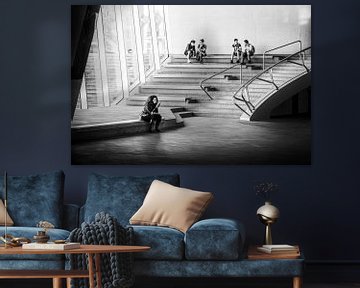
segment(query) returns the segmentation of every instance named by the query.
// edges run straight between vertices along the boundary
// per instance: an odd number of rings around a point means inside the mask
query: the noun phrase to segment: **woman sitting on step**
[[[159,127],[160,123],[162,119],[161,115],[159,113],[158,108],[160,105],[160,103],[157,96],[155,95],[150,95],[145,103],[144,108],[144,109],[140,115],[142,120],[147,122],[150,123],[149,130],[149,132],[152,132],[152,127],[154,122],[155,130],[156,132],[160,132]]]

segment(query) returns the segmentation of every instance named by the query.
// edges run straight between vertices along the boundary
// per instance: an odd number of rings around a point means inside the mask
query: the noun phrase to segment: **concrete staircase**
[[[162,103],[162,107],[182,107],[195,116],[218,117],[239,118],[242,112],[240,109],[233,104],[232,96],[240,86],[240,66],[238,65],[227,71],[205,82],[204,85],[214,87],[215,91],[208,92],[213,97],[213,101],[208,97],[200,87],[200,82],[206,78],[233,66],[235,64],[230,64],[229,55],[220,55],[216,54],[207,56],[203,64],[198,63],[195,61],[189,65],[183,55],[171,55],[162,68],[149,78],[146,83],[140,86],[127,100],[127,105],[142,106],[149,95],[154,94],[158,95],[159,99]],[[262,55],[255,55],[252,60],[252,64],[242,65],[243,84],[252,77],[256,75],[262,67]],[[267,56],[266,61],[267,65],[273,64],[277,61],[271,56]],[[225,74],[231,77],[224,78]]]
[[[243,102],[239,101],[236,102],[239,107],[234,105],[233,96],[236,91],[240,88],[240,65],[235,66],[229,62],[229,55],[223,55],[216,54],[206,57],[203,65],[195,61],[189,65],[183,55],[171,55],[161,69],[154,74],[127,99],[127,105],[142,106],[149,95],[154,94],[158,95],[163,107],[180,107],[185,109],[190,113],[195,116],[230,118],[238,118],[244,115],[243,111],[249,110],[247,105]],[[273,76],[278,86],[282,87],[298,77],[298,75],[304,75],[304,67],[290,62],[285,62],[280,64],[273,69]],[[264,100],[276,93],[274,84],[259,80],[255,80],[248,87],[248,91],[251,96],[251,102],[256,106],[260,106]],[[262,70],[262,55],[255,55],[252,59],[252,64],[247,64],[242,66],[242,83],[245,83],[253,77],[259,74]],[[267,55],[265,59],[265,67],[269,67],[288,56],[289,55]],[[228,68],[230,69],[206,81],[203,85],[213,88],[213,91],[207,91],[213,99],[212,101],[200,86],[201,81]],[[305,64],[311,71],[311,55],[306,56]],[[266,74],[261,78],[270,81],[270,74]],[[293,62],[302,63],[298,58],[294,57]],[[296,91],[287,91],[291,96],[297,93]],[[251,120],[246,114],[243,120]]]
[[[183,55],[172,55],[162,66],[160,70],[153,75],[143,84],[133,91],[130,97],[118,105],[111,107],[101,107],[83,110],[77,109],[72,124],[72,141],[83,141],[117,137],[146,132],[148,128],[148,124],[140,120],[138,115],[142,110],[145,102],[149,95],[157,94],[161,103],[160,112],[164,118],[160,130],[178,128],[184,125],[183,118],[197,116],[240,119],[251,122],[251,117],[260,111],[260,116],[276,105],[288,97],[293,95],[305,85],[309,85],[311,66],[311,55],[307,55],[305,64],[310,71],[306,71],[303,66],[288,62],[280,63],[273,68],[273,78],[279,88],[278,91],[273,84],[257,79],[247,86],[251,102],[256,108],[255,112],[251,111],[248,116],[249,108],[244,102],[237,101],[238,108],[234,103],[233,95],[241,87],[240,78],[240,65],[229,64],[229,55],[209,55],[202,64],[196,62],[188,64]],[[255,55],[252,59],[252,64],[242,65],[242,84],[262,72],[262,55]],[[268,55],[265,60],[267,68],[283,59],[287,55]],[[206,81],[202,85],[215,88],[208,92],[212,99],[200,88],[200,83],[205,79],[230,67],[230,69]],[[270,73],[266,73],[260,78],[271,81]],[[293,58],[293,62],[302,63],[298,58]],[[275,101],[267,101],[271,98]]]
[[[251,109],[245,109],[246,111],[242,114],[240,119],[246,121],[252,121],[267,120],[270,116],[272,110],[283,102],[287,100],[297,93],[307,88],[311,85],[311,48],[307,48],[304,61],[301,60],[299,54],[295,55],[276,65],[271,70],[265,71],[254,80],[246,85],[248,92],[244,94],[246,99],[250,101],[253,108]],[[234,101],[237,103],[244,104],[240,101]],[[241,96],[241,92],[236,96]]]

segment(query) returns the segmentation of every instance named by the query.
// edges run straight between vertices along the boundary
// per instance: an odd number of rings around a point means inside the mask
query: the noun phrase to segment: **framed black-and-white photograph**
[[[311,164],[311,5],[90,5],[72,5],[71,54],[72,105],[71,134],[72,138],[72,164]]]

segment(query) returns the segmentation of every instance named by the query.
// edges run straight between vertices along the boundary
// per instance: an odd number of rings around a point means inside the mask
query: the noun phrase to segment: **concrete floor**
[[[72,145],[72,164],[311,164],[311,121],[307,119],[285,119],[269,122],[260,122],[248,124],[242,124],[236,119],[192,117],[185,119],[185,126],[181,128],[157,133],[148,133],[114,139],[109,139],[97,141],[78,143]]]

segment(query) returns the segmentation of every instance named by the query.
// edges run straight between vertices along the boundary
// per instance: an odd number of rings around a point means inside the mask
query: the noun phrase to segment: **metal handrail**
[[[309,71],[309,68],[305,65],[304,58],[304,52],[312,48],[311,47],[311,46],[306,48],[292,54],[288,56],[276,63],[266,69],[262,71],[258,74],[254,76],[245,83],[234,93],[233,98],[235,100],[241,101],[245,103],[249,109],[251,112],[251,110],[255,110],[255,106],[253,104],[250,100],[249,91],[248,92],[248,87],[254,80],[258,79],[262,81],[268,82],[272,84],[277,88],[275,89],[279,89],[279,88],[275,83],[273,79],[272,69],[278,65],[285,62],[289,62],[298,64],[302,66],[307,70],[305,71]],[[288,60],[296,55],[300,54],[301,56],[302,64]],[[271,77],[272,81],[266,80],[259,77],[261,76],[269,72]],[[244,88],[245,89],[247,96],[248,100],[247,98],[246,100],[242,92],[241,98],[237,97],[237,95],[242,89],[244,92]],[[238,107],[244,112],[244,111],[234,100],[234,104]],[[249,117],[249,113],[245,112]]]
[[[283,48],[294,44],[299,43],[300,49],[299,49],[301,52],[302,48],[302,42],[301,40],[297,40],[295,41],[289,42],[285,44],[275,47],[265,51],[263,54],[263,71],[265,68],[265,54],[269,52]]]
[[[202,80],[199,85],[200,85],[200,87],[207,95],[212,101],[213,99],[213,98],[205,89],[203,85],[205,82],[215,77],[216,76],[221,74],[231,69],[232,69],[237,66],[240,65],[240,66],[242,70],[242,67],[240,63],[237,63],[225,69],[210,76]],[[242,80],[241,78],[240,80]]]

